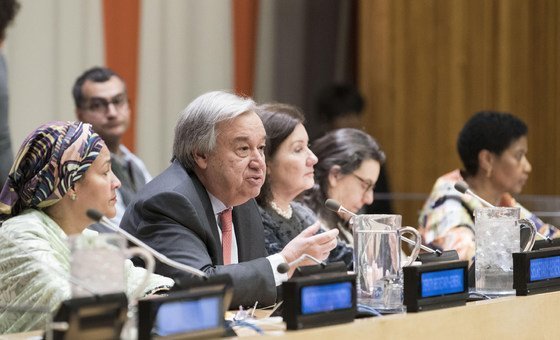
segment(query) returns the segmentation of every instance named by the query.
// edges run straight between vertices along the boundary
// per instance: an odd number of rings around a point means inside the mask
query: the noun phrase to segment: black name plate
[[[287,329],[292,330],[344,323],[354,321],[356,314],[356,279],[355,274],[326,273],[326,274],[309,275],[300,277],[294,277],[282,284],[284,304],[283,313],[283,318],[286,323]]]
[[[540,293],[560,290],[560,247],[551,247],[533,251],[513,254],[514,273],[513,274],[513,287],[516,291],[516,295],[521,296]]]
[[[223,335],[225,330],[224,309],[225,301],[231,301],[226,296],[230,294],[229,287],[217,285],[211,285],[207,287],[195,287],[187,290],[173,291],[166,295],[149,296],[138,301],[138,340],[147,340],[154,338],[183,339],[205,337],[219,337]]]
[[[408,266],[403,268],[404,280],[404,303],[407,307],[407,312],[417,312],[463,305],[465,304],[468,296],[468,261],[448,261],[446,262],[437,262],[425,264],[418,266]]]

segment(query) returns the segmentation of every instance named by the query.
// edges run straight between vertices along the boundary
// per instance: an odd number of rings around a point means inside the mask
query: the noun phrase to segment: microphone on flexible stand
[[[485,207],[494,208],[495,206],[491,204],[479,196],[475,194],[472,190],[470,190],[467,183],[460,181],[459,181],[455,183],[454,188],[458,191],[463,194],[467,194],[475,198],[481,202]]]
[[[94,209],[88,209],[85,214],[94,221],[99,223],[120,234],[128,240],[151,254],[158,260],[164,264],[188,274],[190,276],[174,277],[175,285],[172,287],[171,292],[189,289],[197,294],[205,291],[205,289],[219,289],[222,295],[223,303],[223,307],[222,316],[229,308],[233,308],[230,305],[233,299],[233,282],[230,274],[217,274],[209,277],[206,273],[191,266],[173,260],[149,246],[123,229],[115,225],[105,216],[100,212]]]
[[[279,273],[283,274],[288,272],[292,267],[297,265],[307,259],[311,260],[322,267],[323,268],[324,268],[328,265],[324,262],[319,260],[312,256],[307,254],[303,254],[295,260],[289,263],[284,262],[278,265],[277,269]]]
[[[94,209],[88,209],[86,213],[89,218],[96,222],[100,223],[123,236],[128,240],[151,254],[161,262],[171,267],[203,279],[207,281],[208,276],[203,272],[193,267],[183,264],[171,259],[152,248],[134,236],[115,225],[106,217],[100,212]]]
[[[326,208],[334,212],[343,212],[351,216],[357,216],[356,214],[348,210],[340,204],[337,200],[331,199],[330,198],[325,201],[325,204]]]
[[[321,261],[314,257],[308,254],[303,254],[295,260],[289,263],[282,263],[277,266],[277,271],[283,274],[289,272],[290,269],[296,267],[292,277],[299,277],[319,274],[336,273],[347,273],[347,268],[345,263],[341,261],[328,263]],[[302,262],[307,259],[308,259],[316,263],[316,265],[297,266]]]
[[[351,216],[357,216],[356,214],[350,211],[345,208],[337,201],[329,198],[325,202],[326,208],[334,212],[343,212]],[[438,249],[435,250],[426,246],[421,244],[420,247],[421,249],[437,256],[442,255],[442,251]],[[415,246],[416,242],[411,240],[407,237],[401,236],[401,239],[405,242],[411,245]]]
[[[471,190],[469,188],[468,184],[464,182],[460,181],[459,181],[454,184],[454,188],[458,191],[463,194],[467,194],[475,198],[481,202],[485,207],[491,208],[495,208],[495,206],[491,204],[477,195]],[[547,241],[548,243],[552,243],[552,239],[550,239],[550,237],[544,235],[536,231],[536,235]]]
[[[100,212],[94,209],[88,209],[85,214],[94,221],[99,223],[120,234],[130,241],[151,254],[158,260],[164,264],[188,274],[188,276],[174,277],[175,284],[171,291],[186,289],[194,289],[201,287],[219,286],[223,290],[224,300],[224,313],[229,308],[233,297],[233,283],[230,274],[217,274],[209,277],[206,273],[191,266],[183,264],[171,259],[157,251],[123,229],[115,225],[105,216]]]

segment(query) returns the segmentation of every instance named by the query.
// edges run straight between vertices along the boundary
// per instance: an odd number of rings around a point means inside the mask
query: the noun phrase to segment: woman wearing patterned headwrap
[[[87,209],[94,208],[109,217],[115,216],[116,190],[121,184],[111,170],[110,153],[101,138],[94,133],[90,125],[77,122],[53,122],[40,127],[30,134],[21,146],[0,197],[0,297],[0,333],[20,332],[33,329],[44,328],[50,312],[54,311],[63,300],[70,298],[71,290],[67,279],[70,269],[70,251],[66,242],[68,236],[81,233],[96,233],[85,228],[92,222],[86,215]],[[136,289],[145,273],[144,269],[134,267],[127,261],[127,289],[129,293]],[[152,275],[144,293],[173,286],[173,280],[157,275]],[[38,313],[41,309],[47,312]]]

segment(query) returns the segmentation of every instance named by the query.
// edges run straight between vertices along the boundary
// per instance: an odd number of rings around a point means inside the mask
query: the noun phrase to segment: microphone
[[[468,194],[480,201],[485,207],[491,208],[495,208],[495,206],[491,204],[477,195],[471,190],[469,189],[468,184],[462,181],[459,181],[455,183],[454,188],[458,191],[463,194]],[[545,240],[549,243],[553,243],[551,238],[542,234],[537,231],[536,230],[536,235]]]
[[[345,208],[336,200],[328,198],[325,202],[326,208],[334,212],[343,212],[349,215],[353,216],[357,216],[356,214],[350,211]],[[430,253],[439,256],[442,254],[442,251],[438,249],[435,250],[421,244],[420,247],[421,249]],[[416,242],[411,240],[407,237],[401,236],[401,239],[405,242],[411,245],[415,246]]]
[[[206,280],[208,279],[208,276],[202,271],[190,266],[183,264],[171,259],[152,248],[134,236],[115,225],[106,217],[100,212],[94,209],[88,209],[86,213],[87,216],[94,221],[100,223],[125,237],[126,239],[152,254],[157,259],[161,262],[171,267]]]
[[[340,204],[337,200],[331,199],[330,198],[325,201],[325,204],[326,208],[334,212],[343,212],[351,216],[355,216],[357,215],[348,210]]]
[[[467,183],[460,181],[459,181],[455,183],[454,188],[461,193],[470,195],[480,201],[485,207],[494,208],[495,206],[491,204],[479,196],[475,194],[472,190],[470,190]]]
[[[318,264],[324,269],[327,265],[325,262],[321,261],[310,255],[306,254],[302,254],[300,257],[293,261],[289,263],[284,262],[278,265],[277,270],[278,272],[282,274],[287,273],[290,269],[292,267],[307,259],[309,259]]]

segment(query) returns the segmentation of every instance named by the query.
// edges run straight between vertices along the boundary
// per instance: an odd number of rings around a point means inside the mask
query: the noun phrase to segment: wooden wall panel
[[[461,165],[455,147],[456,137],[463,124],[475,111],[491,109],[513,112],[529,124],[529,158],[533,166],[533,172],[523,194],[560,195],[560,173],[556,170],[560,162],[560,139],[555,131],[559,128],[560,31],[560,2],[553,0],[361,0],[359,7],[359,41],[358,82],[367,102],[364,124],[369,132],[378,139],[388,156],[388,167],[393,193],[429,193],[434,181],[440,175]],[[396,201],[396,212],[402,214],[405,223],[414,224],[423,201]]]

